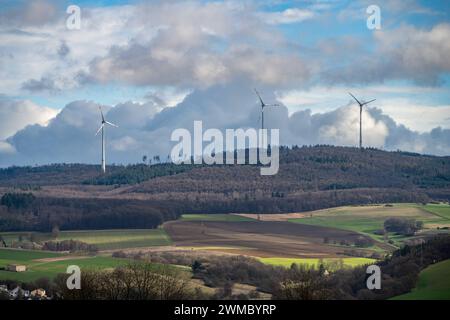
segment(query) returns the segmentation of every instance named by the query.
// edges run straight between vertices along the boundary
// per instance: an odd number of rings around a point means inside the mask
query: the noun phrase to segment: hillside
[[[421,271],[419,275],[419,279],[416,287],[409,293],[395,297],[394,300],[450,300],[450,260],[445,260],[430,266]]]
[[[201,166],[177,175],[160,177],[125,189],[127,193],[164,194],[190,194],[195,192],[200,200],[212,199],[259,200],[271,198],[282,198],[286,199],[302,197],[307,193],[311,199],[318,195],[342,197],[352,197],[350,191],[357,191],[368,197],[386,197],[385,190],[391,190],[391,196],[398,194],[400,199],[391,199],[387,201],[405,201],[419,201],[433,199],[449,200],[450,193],[450,157],[437,157],[398,152],[389,152],[372,149],[359,150],[355,148],[316,146],[280,150],[280,170],[276,176],[261,176],[257,166]]]
[[[148,166],[144,164],[108,167],[109,173],[103,176],[98,174],[98,166],[80,165],[54,165],[41,167],[11,168],[0,170],[0,193],[31,192],[35,198],[16,199],[21,203],[14,203],[16,197],[12,195],[0,208],[0,230],[36,230],[49,231],[54,224],[66,229],[140,228],[144,225],[155,226],[164,221],[173,219],[184,213],[266,213],[301,212],[346,205],[389,203],[421,203],[450,200],[450,157],[439,157],[371,149],[360,150],[355,148],[316,146],[280,150],[280,170],[276,176],[261,176],[257,165],[229,165],[205,166],[162,164]],[[130,221],[130,214],[138,220]]]
[[[242,165],[234,165],[211,166],[162,164],[150,165],[139,164],[126,166],[110,165],[106,175],[99,175],[99,165],[59,164],[36,167],[13,167],[0,169],[0,186],[29,185],[39,186],[68,184],[121,185],[142,183],[134,189],[143,192],[163,191],[167,190],[174,191],[201,191],[218,192],[253,190],[291,192],[300,190],[311,191],[362,188],[418,188],[437,189],[450,187],[450,157],[440,157],[401,152],[390,152],[374,149],[366,149],[362,151],[357,148],[326,146],[316,146],[312,147],[281,147],[280,152],[280,170],[276,176],[260,176],[258,166]],[[157,184],[150,180],[159,177]],[[180,185],[180,181],[189,182]]]

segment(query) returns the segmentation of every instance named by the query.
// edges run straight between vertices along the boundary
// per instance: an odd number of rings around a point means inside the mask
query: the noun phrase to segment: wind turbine
[[[263,131],[264,127],[264,108],[269,107],[280,107],[280,105],[278,104],[265,104],[261,97],[259,93],[255,88],[254,90],[260,101],[261,107],[261,128]],[[261,133],[261,136],[264,140],[264,136],[263,133]],[[264,141],[262,140],[262,145],[263,147],[264,145]]]
[[[99,135],[98,134],[101,130],[102,140],[102,160],[101,164],[102,172],[105,173],[106,171],[106,153],[105,134],[106,124],[107,124],[114,127],[118,127],[118,126],[110,122],[105,120],[101,107],[99,105],[99,108],[101,116],[102,122],[101,120],[101,125],[97,131],[95,135]]]
[[[363,106],[368,104],[376,100],[376,99],[371,100],[366,102],[360,102],[353,94],[349,92],[349,93],[358,104],[360,108],[360,129],[359,146],[361,150],[362,148],[362,108]]]

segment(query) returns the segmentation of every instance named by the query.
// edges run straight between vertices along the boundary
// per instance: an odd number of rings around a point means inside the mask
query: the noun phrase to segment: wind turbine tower
[[[358,104],[360,108],[360,123],[359,130],[360,128],[359,137],[359,146],[361,150],[362,148],[362,108],[363,106],[368,104],[376,100],[376,99],[371,100],[366,102],[361,102],[351,93],[349,93]]]
[[[280,107],[280,105],[278,104],[265,104],[265,103],[262,99],[259,93],[255,88],[254,90],[260,101],[261,107],[261,129],[264,129],[264,108],[269,107]],[[262,141],[262,146],[266,146],[264,145],[264,141],[263,139]],[[264,140],[264,136],[261,132],[261,136]]]
[[[101,116],[101,125],[97,131],[95,135],[97,135],[101,130],[102,144],[102,154],[101,167],[102,173],[106,173],[106,150],[105,133],[106,125],[109,125],[114,127],[118,127],[118,126],[110,122],[105,120],[101,107],[99,105],[99,108]]]

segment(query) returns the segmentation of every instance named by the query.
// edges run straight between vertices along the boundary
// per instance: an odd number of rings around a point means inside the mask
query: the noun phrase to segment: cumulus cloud
[[[159,111],[156,105],[129,102],[112,107],[102,106],[107,119],[119,125],[119,128],[108,127],[106,132],[108,163],[122,163],[139,162],[144,154],[149,156],[158,155],[165,159],[174,144],[169,138],[173,130],[179,128],[185,128],[192,131],[194,120],[202,120],[204,129],[211,128],[260,128],[260,109],[257,98],[251,88],[241,83],[236,83],[231,85],[220,85],[194,91],[175,107]],[[100,158],[100,138],[93,135],[101,122],[97,104],[89,101],[76,101],[67,105],[46,127],[39,125],[28,126],[10,138],[8,142],[15,152],[14,156],[0,155],[0,165],[63,162],[98,163]],[[358,145],[359,129],[359,109],[353,105],[345,105],[329,112],[313,113],[309,110],[298,111],[289,116],[286,106],[269,108],[265,112],[266,128],[280,128],[280,143],[286,145],[332,144],[350,146]],[[413,131],[398,123],[377,108],[371,108],[363,110],[363,145],[392,150],[400,150],[442,155],[448,155],[450,151],[450,130],[439,128],[423,133]],[[263,87],[259,89],[267,103],[277,100],[272,92]]]
[[[298,83],[309,79],[309,66],[302,61],[298,53],[286,51],[287,43],[281,34],[252,15],[245,7],[233,6],[228,3],[212,3],[202,4],[194,2],[178,2],[166,3],[156,5],[146,5],[136,14],[135,21],[150,31],[151,36],[146,38],[139,34],[126,44],[113,46],[108,54],[94,59],[89,66],[89,71],[81,73],[83,79],[103,83],[118,80],[136,85],[172,85],[190,88],[205,87],[228,82],[243,78],[260,83],[278,85]]]
[[[372,51],[368,50],[362,43],[348,46],[341,46],[338,41],[332,41],[327,45],[327,49],[334,66],[329,66],[322,71],[322,77],[325,82],[338,83],[372,83],[395,79],[408,79],[420,84],[437,85],[442,82],[442,77],[450,72],[450,42],[450,23],[441,23],[429,29],[424,29],[406,25],[393,30],[381,30],[373,33],[374,37],[374,47]],[[334,60],[336,54],[344,60],[339,63]]]
[[[95,163],[100,154],[101,138],[94,135],[101,124],[99,108],[100,105],[107,120],[119,125],[119,128],[107,126],[106,131],[108,151],[112,151],[112,156],[107,158],[120,163],[134,162],[142,156],[136,149],[141,148],[146,145],[146,133],[143,129],[159,109],[152,103],[143,104],[130,102],[119,104],[112,108],[106,105],[101,105],[92,101],[84,101],[80,100],[69,103],[49,122],[47,126],[35,125],[28,126],[18,132],[7,140],[8,144],[17,152],[14,158],[0,156],[0,165],[23,164],[30,164],[66,162]]]
[[[0,127],[0,140],[4,140],[26,126],[32,124],[38,124],[42,126],[47,125],[48,121],[54,117],[58,111],[51,108],[40,106],[28,100],[17,100],[19,101],[4,99],[0,101],[0,119],[2,119],[2,124]]]
[[[335,9],[336,3],[326,1],[277,12],[264,12],[257,2],[204,2],[200,1],[143,3],[106,7],[82,7],[82,28],[78,31],[68,31],[65,26],[66,13],[64,7],[56,1],[11,2],[2,13],[0,28],[0,55],[5,62],[1,61],[0,76],[4,92],[15,94],[22,90],[35,92],[57,88],[62,91],[98,83],[123,83],[142,86],[170,86],[185,89],[203,88],[242,79],[259,84],[294,88],[299,85],[310,85],[309,81],[318,80],[325,83],[369,83],[395,79],[410,79],[423,83],[439,84],[442,75],[449,72],[448,58],[449,52],[448,42],[450,25],[445,23],[426,29],[406,25],[370,33],[373,38],[373,51],[367,48],[368,39],[358,40],[357,36],[331,37],[312,45],[290,39],[275,25],[304,21]],[[412,0],[380,3],[385,11],[397,13],[407,8],[422,13],[424,8]],[[368,6],[364,4],[345,5],[345,12],[351,12],[353,6],[360,11]],[[367,17],[363,10],[360,17]]]
[[[295,8],[289,8],[285,10],[280,12],[261,13],[260,15],[261,19],[267,23],[272,24],[286,24],[297,23],[314,17],[314,12],[310,10]]]
[[[0,14],[0,25],[5,25],[9,27],[38,26],[40,26],[54,22],[57,18],[57,13],[58,9],[55,1],[40,0],[28,1],[21,1],[23,0],[15,1],[5,0],[6,3],[2,3],[2,10]]]
[[[54,92],[59,90],[56,86],[54,80],[50,78],[46,77],[42,77],[40,80],[32,79],[28,80],[22,84],[22,89],[32,92],[40,92],[45,91],[50,92]]]

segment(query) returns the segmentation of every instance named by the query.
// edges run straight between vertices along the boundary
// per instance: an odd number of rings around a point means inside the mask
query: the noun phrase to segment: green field
[[[266,264],[278,266],[289,267],[294,263],[301,265],[305,265],[309,267],[317,268],[321,264],[337,267],[341,264],[345,268],[352,268],[358,266],[372,264],[376,261],[375,259],[354,257],[349,258],[328,258],[324,259],[312,258],[259,258],[260,261]]]
[[[39,241],[44,241],[55,240],[59,241],[72,239],[84,242],[90,244],[94,244],[101,250],[108,250],[129,248],[144,247],[170,245],[171,241],[169,237],[163,229],[159,228],[160,229],[136,229],[114,230],[97,230],[75,231],[62,231],[56,239],[52,239],[50,234],[46,233],[33,233],[34,237]],[[16,232],[18,233],[3,233],[1,234],[7,243],[11,243],[11,241],[18,241],[20,235],[23,238],[29,238],[30,233]]]
[[[412,292],[393,298],[395,300],[450,300],[450,260],[446,260],[430,266],[426,268],[420,273],[418,283],[416,288],[412,290]]]
[[[428,204],[422,207],[424,208],[424,209],[436,215],[437,215],[446,220],[450,220],[450,205],[446,204]]]
[[[49,278],[53,278],[59,273],[64,273],[69,265],[77,265],[82,269],[108,269],[127,264],[130,260],[114,258],[107,256],[83,257],[71,257],[65,260],[49,260],[45,261],[37,259],[51,259],[64,258],[64,255],[43,251],[37,251],[5,249],[0,249],[0,268],[4,268],[9,264],[22,264],[27,266],[27,271],[18,273],[2,270],[0,270],[0,281],[5,279],[22,281],[26,282],[35,280],[44,277]]]
[[[447,226],[450,222],[450,206],[445,204],[435,205],[429,204],[425,205],[409,204],[396,204],[388,206],[379,205],[377,206],[347,206],[309,212],[309,217],[294,219],[289,219],[290,222],[336,228],[354,231],[367,235],[378,241],[384,241],[384,236],[374,234],[375,231],[383,228],[384,221],[389,218],[394,217],[413,219],[424,222],[425,227],[428,231],[433,230],[440,226],[442,227]],[[387,237],[393,241],[395,245],[399,245],[407,238],[403,236],[390,233]]]
[[[229,214],[183,214],[181,219],[187,221],[211,221],[230,222],[251,221],[256,221],[253,219],[237,215]]]
[[[95,245],[101,250],[116,249],[141,247],[160,246],[170,245],[171,243],[170,238],[163,229],[158,229],[130,230],[107,230],[85,231],[73,231],[61,232],[57,240],[65,240],[72,239]]]

